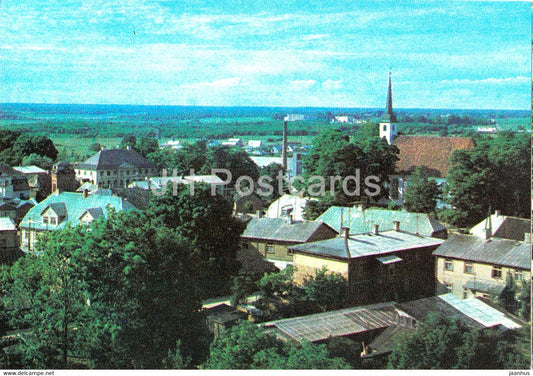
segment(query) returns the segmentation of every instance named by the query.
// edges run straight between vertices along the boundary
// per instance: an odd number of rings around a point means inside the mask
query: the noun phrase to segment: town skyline
[[[33,103],[206,106],[384,108],[389,70],[392,74],[395,109],[529,109],[531,101],[531,21],[530,4],[526,2],[448,2],[436,4],[428,2],[376,2],[303,5],[293,2],[274,2],[260,6],[233,1],[217,2],[197,1],[186,5],[163,1],[145,1],[129,0],[111,5],[96,1],[53,4],[48,1],[18,4],[7,1],[1,3],[7,26],[0,34],[0,50],[4,64],[0,96],[3,103]]]

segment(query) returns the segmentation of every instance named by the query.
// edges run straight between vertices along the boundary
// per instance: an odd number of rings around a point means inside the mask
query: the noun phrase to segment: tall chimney
[[[398,221],[393,221],[393,230],[396,231],[400,231],[400,222]]]
[[[374,224],[373,227],[373,234],[375,235],[379,235],[379,224]]]
[[[282,168],[285,173],[287,170],[287,122],[285,119],[283,126],[283,136],[282,155]]]

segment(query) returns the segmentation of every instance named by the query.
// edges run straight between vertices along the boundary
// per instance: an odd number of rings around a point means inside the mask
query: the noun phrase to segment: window
[[[385,125],[383,125],[383,131],[386,131],[387,130],[387,126]]]
[[[43,224],[48,224],[49,220],[49,218],[47,217],[43,217],[42,220]]]
[[[110,176],[110,171],[107,171],[107,176]]]
[[[470,262],[465,262],[464,265],[464,273],[467,274],[473,274],[473,264]]]
[[[289,248],[287,248],[287,255],[293,255],[293,250]]]
[[[463,299],[467,299],[468,295],[468,289],[464,288],[466,289],[463,289]]]
[[[501,267],[494,267],[492,270],[492,278],[499,279],[503,278],[502,277],[502,271]]]
[[[55,225],[57,224],[57,219],[53,217],[50,217],[50,224]]]
[[[274,245],[272,244],[266,244],[265,249],[267,254],[268,253],[272,253],[276,252],[274,250]]]
[[[521,270],[516,270],[515,269],[514,274],[515,281],[520,282],[524,281],[523,280],[523,274]]]
[[[395,200],[399,199],[399,182],[398,178],[392,178],[391,181],[390,195],[393,200]]]
[[[447,271],[451,271],[455,270],[453,268],[453,261],[451,260],[445,260],[444,263],[444,270]]]

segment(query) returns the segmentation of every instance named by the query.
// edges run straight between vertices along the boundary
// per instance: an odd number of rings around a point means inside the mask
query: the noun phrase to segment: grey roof
[[[90,214],[94,219],[99,218],[99,217],[104,215],[103,209],[98,207],[96,208],[89,208],[84,212],[80,215],[79,219],[86,213]]]
[[[42,215],[46,210],[50,208],[58,217],[64,217],[67,215],[67,211],[66,206],[64,202],[51,202],[51,203],[43,208],[40,214]]]
[[[332,336],[345,336],[388,327],[392,324],[395,316],[394,306],[394,302],[356,307],[316,314],[269,322],[262,324],[265,328],[278,332],[276,334],[293,339],[298,342],[308,341],[313,342],[324,340]]]
[[[491,238],[487,240],[472,235],[454,234],[432,253],[435,256],[465,260],[494,265],[498,265],[531,270],[531,259],[530,250],[531,246],[529,242],[495,238]]]
[[[492,214],[492,215],[470,229],[470,233],[483,238],[485,237],[485,229],[491,227],[492,229],[491,233],[493,237],[516,240],[524,240],[524,233],[531,233],[531,220],[523,218]]]
[[[446,228],[436,220],[427,214],[423,213],[413,213],[402,211],[389,210],[378,208],[370,208],[362,210],[357,207],[347,207],[333,206],[316,219],[326,223],[335,229],[339,230],[341,226],[350,228],[350,234],[361,234],[371,232],[374,224],[378,224],[383,231],[393,229],[393,221],[400,221],[400,230],[427,236],[432,236],[438,232],[446,231]]]
[[[103,170],[123,168],[154,168],[153,164],[134,150],[120,149],[104,149],[99,152],[82,163],[78,167],[79,169],[88,170]]]
[[[15,175],[21,175],[23,174],[19,172],[14,169],[8,165],[4,164],[0,164],[0,175],[14,176]]]
[[[379,355],[387,354],[391,352],[395,346],[397,337],[405,333],[413,332],[415,329],[401,325],[393,324],[376,337],[369,345],[373,352],[364,357],[367,358]]]
[[[369,234],[356,235],[350,236],[346,243],[346,238],[340,237],[298,245],[290,247],[294,252],[298,252],[340,258],[352,258],[383,255],[389,253],[412,249],[427,247],[435,247],[441,244],[444,240],[411,234],[401,231],[388,231],[384,232],[379,232],[379,235]]]
[[[47,171],[37,166],[32,165],[30,166],[21,166],[13,167],[13,169],[21,173],[26,174],[42,174],[47,172]]]
[[[404,312],[419,321],[424,321],[430,312],[438,312],[449,318],[457,319],[470,327],[481,329],[492,327],[501,326],[507,329],[519,329],[523,324],[521,320],[507,313],[497,309],[477,298],[460,299],[451,293],[397,304],[396,308]]]
[[[500,295],[505,288],[506,287],[504,283],[500,283],[481,279],[476,279],[472,278],[465,283],[464,287],[471,290],[476,291],[488,293],[492,295],[496,296]]]
[[[328,225],[320,221],[295,221],[290,225],[287,219],[273,218],[253,218],[248,224],[244,232],[240,237],[247,239],[259,239],[275,241],[282,241],[300,243],[307,242],[319,228],[323,226],[329,227]],[[330,228],[332,232],[336,231]]]

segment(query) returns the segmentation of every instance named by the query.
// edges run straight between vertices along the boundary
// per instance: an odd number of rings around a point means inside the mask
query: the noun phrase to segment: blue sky
[[[388,71],[392,68],[395,108],[458,108],[529,109],[531,101],[531,6],[528,2],[420,1],[311,1],[275,0],[256,1],[84,0],[0,0],[0,102],[71,103],[174,105],[381,107],[385,106]]]

